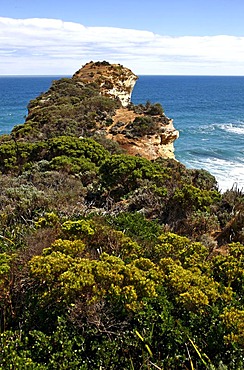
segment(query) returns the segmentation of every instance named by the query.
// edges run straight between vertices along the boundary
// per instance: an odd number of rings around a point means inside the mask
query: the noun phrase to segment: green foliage
[[[28,333],[25,333],[21,331],[17,332],[7,331],[4,333],[0,334],[0,344],[1,352],[0,369],[40,370],[49,369],[61,369],[65,370],[72,369],[78,369],[86,370],[88,367],[81,358],[85,355],[83,345],[85,339],[74,335],[74,329],[72,336],[67,324],[63,318],[59,316],[57,326],[54,332],[50,336],[40,331],[33,330]]]
[[[243,349],[244,347],[244,310],[240,310],[232,307],[231,309],[226,308],[221,316],[221,318],[223,321],[226,327],[227,331],[226,335],[224,337],[225,341],[230,344],[239,344]]]
[[[1,351],[0,368],[1,370],[6,369],[34,370],[39,369],[44,369],[47,367],[44,367],[39,364],[34,363],[31,357],[31,352],[28,345],[28,338],[22,339],[20,334],[9,331],[4,332],[0,334],[0,345]]]
[[[36,256],[30,262],[30,273],[33,279],[39,284],[41,293],[41,301],[45,306],[45,301],[55,300],[67,304],[75,304],[77,297],[83,297],[84,303],[88,310],[90,305],[104,298],[115,305],[119,305],[126,310],[136,310],[141,307],[143,298],[156,296],[157,281],[160,277],[160,272],[153,263],[149,260],[142,258],[135,260],[127,265],[118,257],[110,256],[104,253],[101,256],[99,260],[95,261],[78,257],[73,257],[67,252],[71,251],[72,255],[77,255],[77,242],[70,244],[66,241],[59,241],[54,244],[54,250],[61,246],[65,254],[59,251],[48,251],[44,250],[44,256]]]
[[[70,256],[74,257],[82,255],[82,254],[85,249],[85,245],[80,239],[72,241],[68,240],[58,239],[52,244],[50,248],[47,248],[43,250],[43,254],[46,255],[50,254],[54,251],[58,251],[64,254],[70,255]]]
[[[215,279],[223,284],[232,288],[234,292],[235,303],[238,307],[242,307],[243,303],[244,285],[244,269],[243,265],[244,259],[244,246],[239,243],[233,243],[229,245],[227,254],[220,254],[214,257],[212,261],[212,265],[213,273]]]
[[[13,276],[12,267],[15,255],[10,255],[6,253],[0,253],[0,332],[5,330],[7,323],[10,318],[12,314],[11,291],[13,283]]]
[[[92,83],[84,85],[75,79],[70,79],[66,78],[54,82],[50,89],[39,97],[31,101],[28,106],[29,112],[25,124],[20,126],[16,126],[12,133],[16,139],[27,138],[35,142],[37,138],[46,140],[47,139],[65,135],[75,136],[78,137],[97,127],[99,122],[106,126],[106,122],[110,119],[116,108],[121,106],[119,100],[109,98],[100,95],[97,84]]]
[[[56,157],[50,161],[50,168],[53,170],[61,170],[70,173],[83,173],[88,171],[92,171],[96,172],[97,169],[94,163],[91,162],[91,161],[84,158],[76,158],[68,156],[62,155],[64,156],[60,156]]]
[[[201,270],[195,267],[186,269],[179,263],[175,262],[169,258],[165,258],[167,259],[162,259],[160,263],[162,268],[166,270],[166,283],[168,287],[172,291],[175,296],[176,302],[186,308],[187,310],[195,312],[203,313],[207,312],[208,306],[211,304],[215,303],[217,299],[221,297],[221,293],[219,291],[219,284],[215,282],[212,278],[202,274]]]
[[[62,233],[66,234],[66,239],[57,239],[39,255],[32,257],[25,273],[29,280],[29,287],[22,297],[25,308],[29,313],[25,320],[25,326],[32,328],[26,335],[28,341],[16,345],[16,361],[25,358],[36,366],[42,364],[50,368],[55,368],[62,357],[64,365],[70,361],[70,355],[75,348],[74,365],[86,368],[89,363],[108,365],[115,368],[119,357],[124,367],[127,361],[123,354],[125,349],[129,355],[134,367],[144,366],[151,361],[161,367],[178,368],[181,363],[187,364],[188,358],[184,343],[189,342],[188,345],[193,363],[200,366],[204,353],[215,367],[222,360],[234,370],[231,364],[234,354],[230,351],[232,358],[226,354],[226,347],[233,343],[237,346],[235,357],[238,362],[242,344],[242,310],[230,305],[235,304],[237,286],[233,283],[231,288],[225,277],[218,276],[219,257],[223,258],[222,268],[230,279],[228,270],[233,268],[234,257],[241,263],[243,256],[243,245],[230,245],[230,255],[210,258],[208,249],[201,244],[172,233],[165,233],[152,237],[153,233],[159,234],[160,229],[155,223],[146,221],[141,214],[120,214],[116,219],[107,219],[108,224],[103,222],[103,218],[68,220],[62,224]],[[124,228],[127,234],[143,243],[150,237],[151,241],[145,249],[120,231],[114,230],[112,225],[116,225],[120,228]],[[42,226],[51,225],[56,216],[47,214],[48,224],[40,222]],[[110,364],[111,350],[116,357],[114,364]],[[65,317],[61,325],[58,319],[59,315]],[[65,349],[61,346],[65,337],[67,342]],[[213,323],[208,320],[218,320],[218,327]],[[52,306],[52,316],[47,308]],[[5,352],[10,345],[5,342]],[[95,354],[99,342],[100,351]],[[199,334],[199,330],[204,332],[204,337]],[[41,323],[46,323],[48,330]],[[189,335],[195,346],[188,339]],[[35,315],[42,318],[41,322]]]
[[[121,106],[118,101],[101,96],[95,83],[83,84],[77,78],[54,81],[50,90],[31,102],[26,123],[15,128],[11,135],[1,136],[0,155],[0,321],[1,325],[0,344],[0,369],[149,369],[153,368],[168,369],[218,369],[239,370],[243,369],[243,326],[244,268],[243,193],[235,188],[220,195],[213,176],[203,170],[189,170],[179,162],[162,158],[152,161],[123,154],[118,147],[104,135],[116,109]],[[144,106],[130,106],[131,110],[143,115],[127,126],[127,135],[147,135],[157,128],[156,122],[163,121],[163,110],[160,105],[148,103]],[[121,66],[115,72],[121,74]],[[98,62],[108,67],[107,62]]]
[[[11,267],[13,256],[11,256],[6,253],[0,253],[0,307],[4,309],[4,302],[8,297],[10,289],[11,281]]]
[[[147,179],[156,183],[154,184],[163,184],[169,176],[161,169],[156,165],[144,158],[128,156],[129,155],[113,155],[110,159],[106,160],[100,167],[100,172],[102,184],[104,187],[114,191],[116,195],[117,194],[121,196],[134,190],[139,186],[141,182]]]
[[[1,253],[0,256],[0,277],[1,279],[10,272],[10,263],[12,259],[13,258],[9,255],[5,253]]]
[[[161,230],[160,225],[156,221],[152,221],[146,220],[142,214],[138,213],[127,212],[125,213],[121,213],[115,217],[108,219],[108,222],[113,225],[116,229],[123,231],[127,235],[135,239],[141,243],[151,241],[155,241],[160,234]]]
[[[27,170],[32,168],[33,164],[44,160],[48,161],[47,164],[47,168],[57,170],[61,170],[73,173],[89,171],[94,171],[105,159],[109,157],[109,153],[105,150],[103,146],[91,139],[83,139],[67,136],[61,136],[45,142],[38,142],[33,144],[25,143],[18,143],[11,141],[2,145],[0,148],[0,170],[4,173]]]
[[[217,188],[217,182],[214,176],[212,175],[207,171],[203,169],[195,169],[193,170],[189,170],[189,176],[191,173],[193,184],[194,186],[201,189],[209,190],[213,190]]]
[[[44,216],[38,219],[38,221],[36,221],[35,225],[37,228],[41,227],[51,227],[56,225],[59,221],[59,217],[53,212],[46,212]]]
[[[68,137],[59,137],[52,139],[48,142],[48,152],[44,159],[48,160],[59,157],[64,157],[75,158],[79,159],[82,158],[87,161],[89,160],[96,165],[100,165],[107,156],[108,158],[108,152],[99,144],[95,141],[91,139],[82,139],[66,136]]]
[[[152,248],[150,252],[151,253],[150,258],[154,260],[159,262],[161,258],[170,258],[176,261],[180,261],[185,267],[197,266],[208,257],[209,253],[208,249],[202,244],[197,242],[193,242],[187,238],[173,233],[164,233],[159,236],[158,239],[159,244],[155,244]]]
[[[174,201],[178,203],[181,208],[187,211],[192,210],[196,210],[207,211],[209,210],[209,206],[220,199],[220,194],[216,191],[214,191],[202,190],[191,185],[186,185],[181,189],[177,189],[173,198]]]
[[[73,235],[79,235],[79,237],[83,236],[92,235],[94,234],[94,230],[92,227],[90,222],[82,219],[81,220],[73,221],[67,221],[62,224],[62,230],[67,233]]]
[[[152,116],[158,115],[162,115],[164,112],[163,108],[160,103],[156,103],[152,104],[148,102],[146,105],[146,109],[147,107],[146,113]]]
[[[128,128],[129,129],[129,133],[133,136],[138,136],[151,135],[156,133],[158,126],[157,122],[154,122],[153,118],[150,116],[137,116],[132,123]]]
[[[131,108],[132,109],[138,114],[145,114],[149,116],[161,116],[164,114],[164,110],[161,104],[159,103],[154,103],[154,104],[149,101],[147,101],[145,105],[141,104],[134,106],[136,105],[132,105]]]

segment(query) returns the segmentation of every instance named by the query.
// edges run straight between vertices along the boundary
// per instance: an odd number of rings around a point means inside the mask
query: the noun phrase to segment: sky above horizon
[[[37,2],[30,0],[1,0],[0,17],[0,75],[71,75],[83,65],[90,61],[105,60],[111,63],[119,63],[132,69],[136,74],[183,75],[244,75],[244,29],[243,24],[244,0],[146,0],[124,0],[120,2],[113,0],[97,0],[87,1],[71,0],[67,1],[57,0],[44,0]]]

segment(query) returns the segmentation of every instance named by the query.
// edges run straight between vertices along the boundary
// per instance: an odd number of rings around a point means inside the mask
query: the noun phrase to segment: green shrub
[[[157,184],[163,184],[168,177],[163,170],[145,158],[135,157],[127,155],[113,155],[110,159],[106,160],[101,166],[99,171],[101,175],[102,185],[105,187],[110,189],[117,188],[119,193],[125,194],[137,188],[141,180],[149,179]]]
[[[152,117],[148,116],[138,116],[140,117],[136,117],[132,123],[128,128],[129,128],[129,132],[134,136],[138,136],[151,135],[155,134],[157,131],[158,126],[157,122],[154,121]]]
[[[163,115],[164,113],[164,111],[162,105],[160,103],[150,104],[147,103],[146,108],[147,108],[146,113],[147,114],[153,116],[159,115]]]

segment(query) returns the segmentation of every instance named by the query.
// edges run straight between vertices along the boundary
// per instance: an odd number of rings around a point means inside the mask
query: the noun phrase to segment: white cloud
[[[0,54],[1,58],[0,69],[0,74],[72,74],[85,63],[91,60],[106,60],[113,63],[120,63],[132,69],[136,74],[223,74],[244,75],[244,37],[238,37],[225,35],[209,36],[202,37],[198,36],[190,36],[172,37],[165,35],[158,35],[148,31],[103,27],[86,27],[80,24],[51,19],[16,19],[0,17]]]

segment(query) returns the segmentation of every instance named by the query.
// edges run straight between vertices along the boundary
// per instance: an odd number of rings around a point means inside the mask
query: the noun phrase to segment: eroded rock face
[[[154,106],[149,107],[142,112],[138,112],[134,109],[132,104],[130,105],[133,88],[138,78],[130,69],[126,68],[119,64],[111,64],[105,62],[89,62],[73,75],[73,79],[77,80],[85,84],[94,83],[98,86],[102,95],[113,98],[117,98],[121,101],[122,108],[117,109],[114,115],[110,117],[112,124],[108,127],[103,127],[98,123],[99,128],[97,134],[103,134],[108,138],[117,142],[128,154],[135,155],[139,155],[148,159],[153,160],[159,157],[166,158],[175,158],[174,153],[174,142],[179,136],[179,132],[173,127],[173,120],[168,118],[156,105],[156,112]]]
[[[148,102],[144,105],[133,105],[130,99],[137,77],[131,70],[118,64],[110,64],[106,62],[90,62],[75,73],[72,78],[65,78],[55,81],[48,91],[29,103],[28,108],[28,114],[24,127],[20,126],[14,132],[16,139],[33,141],[47,139],[51,137],[67,134],[80,137],[104,137],[114,141],[129,154],[138,155],[153,160],[159,157],[166,158],[174,158],[174,142],[180,135],[173,125],[173,121],[164,114],[162,106],[158,103],[152,104]]]
[[[105,130],[107,138],[114,140],[130,155],[138,155],[146,158],[150,160],[154,160],[159,157],[164,158],[171,158],[175,159],[174,152],[174,142],[179,136],[179,132],[173,127],[173,120],[168,118],[164,114],[155,116],[153,118],[154,123],[151,131],[146,134],[133,130],[133,122],[137,122],[138,117],[143,120],[143,118],[148,116],[144,114],[137,114],[133,111],[124,108],[120,108],[116,112],[115,116],[113,116],[113,124]]]
[[[126,107],[130,103],[132,90],[138,78],[130,69],[126,68],[119,64],[110,64],[104,61],[105,62],[90,62],[85,65],[73,75],[73,78],[79,80],[84,83],[94,82],[98,85],[102,95],[110,97],[118,97],[122,105],[122,106]]]

